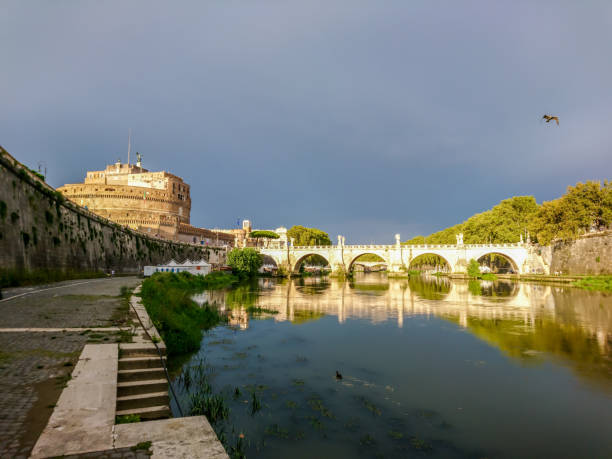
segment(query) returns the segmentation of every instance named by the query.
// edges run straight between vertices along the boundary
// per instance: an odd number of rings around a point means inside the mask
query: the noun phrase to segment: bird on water
[[[559,125],[559,119],[557,116],[553,116],[545,114],[546,115],[543,115],[542,119],[546,120],[546,123],[548,123],[553,120],[556,121],[557,125]]]
[[[340,374],[338,370],[336,370],[336,379],[341,380],[343,378],[341,374]]]

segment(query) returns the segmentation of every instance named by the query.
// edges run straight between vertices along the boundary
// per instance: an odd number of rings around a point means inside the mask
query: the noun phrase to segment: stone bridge
[[[363,255],[370,254],[376,255],[383,259],[389,272],[398,273],[406,271],[410,269],[412,261],[421,255],[438,255],[448,263],[449,271],[453,273],[465,273],[470,259],[479,259],[486,255],[492,254],[501,256],[509,261],[514,272],[519,274],[536,273],[549,274],[550,269],[541,256],[537,252],[536,246],[524,242],[504,244],[463,244],[462,237],[458,237],[458,244],[404,245],[400,243],[400,236],[396,234],[396,243],[391,245],[346,245],[344,237],[339,235],[337,245],[321,246],[294,246],[290,241],[270,241],[266,247],[257,247],[261,254],[267,257],[267,263],[272,259],[278,267],[282,268],[291,273],[297,272],[304,259],[311,255],[318,255],[326,259],[334,274],[351,272],[357,259]]]

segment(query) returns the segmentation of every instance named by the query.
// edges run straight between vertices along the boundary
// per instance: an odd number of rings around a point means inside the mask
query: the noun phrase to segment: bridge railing
[[[439,249],[480,248],[519,248],[528,247],[527,243],[517,243],[483,244],[465,244],[461,245],[453,244],[401,244],[401,247],[407,249],[411,248],[418,249]],[[362,250],[381,250],[395,248],[396,244],[389,244],[387,245],[345,245],[344,248],[353,250],[357,249]],[[325,246],[288,246],[292,250],[300,250],[304,251],[338,249],[338,245],[327,245]],[[262,249],[269,248],[269,249],[280,248],[275,244],[271,244],[267,247],[258,246]],[[281,248],[285,248],[284,244]]]

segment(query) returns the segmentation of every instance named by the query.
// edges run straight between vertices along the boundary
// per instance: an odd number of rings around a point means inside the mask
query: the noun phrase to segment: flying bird
[[[559,119],[557,116],[545,115],[547,114],[543,115],[542,119],[545,119],[547,123],[548,123],[553,120],[556,121],[557,125],[559,125]]]

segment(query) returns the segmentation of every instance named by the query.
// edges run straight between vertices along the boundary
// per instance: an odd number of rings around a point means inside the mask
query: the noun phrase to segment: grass
[[[595,291],[612,292],[612,276],[590,276],[574,282],[572,285],[581,288],[591,291]]]
[[[123,424],[140,422],[141,420],[140,416],[136,414],[128,414],[130,415],[116,416],[115,420],[115,424]]]
[[[166,344],[168,355],[177,355],[199,350],[203,330],[211,328],[225,320],[217,310],[207,305],[201,307],[191,299],[193,293],[207,289],[222,288],[237,282],[237,278],[225,272],[214,272],[206,276],[199,276],[186,273],[157,273],[143,282],[141,294],[142,301],[150,317]]]

